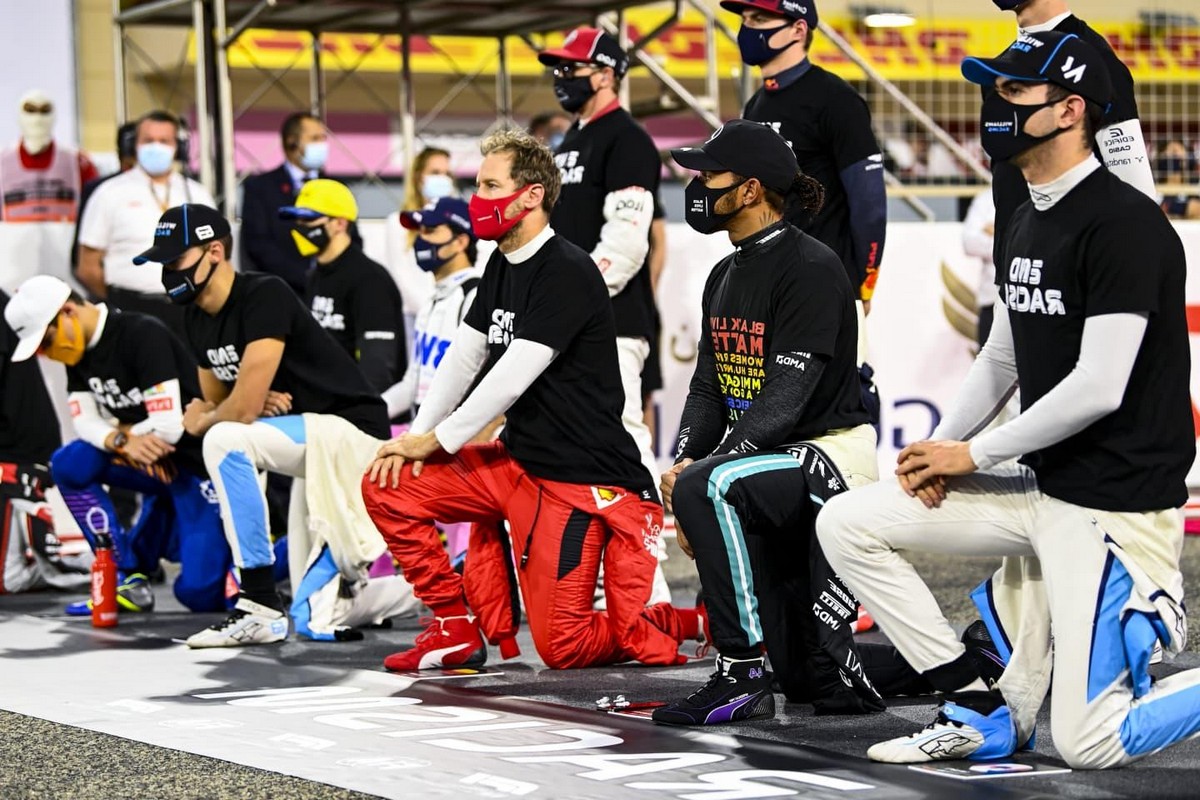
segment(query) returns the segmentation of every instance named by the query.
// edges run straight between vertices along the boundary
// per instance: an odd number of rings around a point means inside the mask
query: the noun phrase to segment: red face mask
[[[477,194],[472,196],[469,202],[469,212],[473,231],[479,239],[492,241],[499,240],[534,209],[526,209],[511,219],[505,219],[504,213],[514,200],[531,187],[527,186],[506,197],[494,199],[484,199]]]

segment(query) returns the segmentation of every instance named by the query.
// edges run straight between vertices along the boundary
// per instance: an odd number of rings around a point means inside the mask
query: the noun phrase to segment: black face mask
[[[195,276],[199,267],[208,255],[206,249],[191,267],[173,271],[163,269],[161,281],[165,291],[172,303],[179,305],[190,305],[210,282],[212,275],[212,269],[204,281],[200,283],[195,282]]]
[[[591,75],[586,76],[569,78],[559,77],[554,78],[554,89],[555,95],[562,108],[569,113],[574,113],[581,109],[595,93],[591,83]]]
[[[741,186],[745,181],[740,182],[729,187],[713,188],[706,187],[700,178],[695,178],[685,186],[685,220],[690,227],[702,234],[709,234],[721,229],[726,222],[742,211],[740,207],[729,213],[717,213],[713,210],[720,198]]]
[[[296,225],[293,229],[293,237],[301,254],[307,256],[316,256],[323,252],[328,246],[330,242],[330,235],[324,225],[306,226]],[[302,244],[301,240],[307,243],[307,247]]]
[[[1036,145],[1056,137],[1069,129],[1060,128],[1045,136],[1035,136],[1024,132],[1024,128],[1029,119],[1040,110],[1055,105],[1059,100],[1033,105],[1021,105],[1009,102],[993,90],[983,101],[980,118],[981,145],[992,161],[1006,161]]]

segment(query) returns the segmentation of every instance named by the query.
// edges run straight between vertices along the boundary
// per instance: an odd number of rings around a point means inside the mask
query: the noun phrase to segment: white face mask
[[[300,159],[301,165],[308,170],[319,170],[323,169],[327,161],[328,153],[328,141],[318,141],[316,142],[310,142],[305,145]]]
[[[21,134],[21,140],[25,150],[31,154],[36,154],[45,150],[51,142],[55,116],[53,112],[45,113],[33,113],[27,112],[22,109],[19,113],[19,126]]]
[[[426,201],[433,201],[453,195],[455,191],[455,185],[452,177],[444,174],[430,174],[424,176],[422,180],[421,192]]]
[[[137,160],[142,169],[151,176],[156,177],[166,174],[172,169],[175,155],[175,148],[167,144],[158,142],[149,142],[137,146]]]

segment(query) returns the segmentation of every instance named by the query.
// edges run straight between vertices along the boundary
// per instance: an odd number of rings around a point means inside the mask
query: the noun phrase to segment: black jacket
[[[264,272],[280,276],[300,296],[305,295],[308,273],[313,259],[300,255],[290,235],[292,222],[279,219],[278,208],[294,204],[300,187],[295,185],[286,166],[282,164],[275,169],[248,178],[244,181],[241,211],[240,253],[242,270]],[[357,246],[361,247],[362,241],[356,225],[352,224],[350,230],[351,237]]]

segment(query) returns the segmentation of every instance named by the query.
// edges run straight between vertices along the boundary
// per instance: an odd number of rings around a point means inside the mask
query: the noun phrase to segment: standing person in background
[[[136,145],[137,122],[128,122],[118,127],[116,142],[116,151],[119,163],[119,170],[109,175],[96,178],[87,182],[80,192],[78,208],[70,255],[73,275],[77,269],[78,261],[79,222],[95,190],[103,183],[134,168],[137,164]]]
[[[562,192],[550,220],[557,234],[591,254],[607,285],[615,316],[620,374],[625,395],[622,422],[636,444],[643,464],[653,480],[658,473],[650,432],[646,424],[642,376],[656,333],[655,310],[650,271],[646,268],[654,209],[662,165],[657,148],[648,134],[619,103],[618,93],[630,61],[616,39],[595,28],[580,27],[570,33],[559,48],[543,50],[538,60],[553,69],[555,93],[564,111],[577,116],[554,155],[562,177]],[[656,570],[653,602],[669,602],[670,594],[660,567]]]
[[[21,98],[18,120],[21,137],[17,145],[0,152],[0,218],[9,223],[34,222],[74,222],[82,187],[99,176],[96,168],[85,154],[53,141],[53,129],[55,118],[53,101],[42,90],[31,90]]]
[[[434,283],[431,275],[421,270],[414,260],[413,248],[417,233],[402,228],[397,217],[389,217],[387,230],[389,239],[388,266],[400,290],[404,302],[403,309],[406,330],[411,331],[416,315],[434,293]],[[400,212],[420,211],[430,203],[445,197],[458,195],[451,168],[449,151],[434,147],[426,147],[415,156],[410,166],[405,183],[405,198]]]
[[[858,307],[863,316],[868,313],[883,253],[887,218],[887,207],[882,154],[873,132],[870,112],[865,101],[846,81],[810,61],[809,55],[819,16],[813,0],[801,4],[790,0],[722,0],[721,7],[742,17],[738,43],[743,63],[759,67],[765,82],[745,106],[743,118],[770,125],[792,145],[802,172],[818,180],[825,189],[825,204],[816,214],[795,206],[786,211],[787,220],[830,248],[839,256],[858,295]],[[864,402],[877,428],[879,423],[879,399],[871,379],[873,371],[865,362],[867,354],[865,327],[860,317],[858,359]]]
[[[320,177],[328,158],[328,131],[323,121],[309,112],[295,112],[284,120],[280,132],[285,161],[276,169],[247,178],[244,183],[241,213],[241,268],[245,271],[255,271],[278,275],[299,295],[303,296],[307,287],[307,277],[313,263],[312,256],[298,253],[291,236],[291,226],[279,218],[278,211],[281,207],[294,205],[301,189],[308,180]],[[351,226],[350,234],[356,244],[362,244],[357,229]]]
[[[992,325],[994,308],[998,295],[995,283],[995,265],[993,257],[995,226],[995,208],[991,191],[985,189],[973,198],[962,224],[962,244],[965,253],[980,260],[981,264],[978,298],[978,325],[977,338],[980,348],[985,344]]]
[[[562,141],[573,122],[572,116],[561,110],[552,110],[539,113],[530,120],[527,131],[536,139],[554,151],[561,145]]]
[[[279,217],[292,221],[293,243],[300,253],[316,260],[316,267],[310,272],[305,297],[314,317],[358,364],[361,373],[380,394],[403,375],[407,365],[399,292],[384,268],[363,254],[361,248],[352,242],[348,229],[358,217],[357,203],[347,186],[329,179],[314,179],[305,184],[294,205],[279,209]]]
[[[132,258],[150,246],[159,216],[168,208],[188,202],[215,205],[215,201],[201,184],[179,174],[175,168],[179,129],[178,118],[164,111],[151,111],[138,120],[136,131],[136,154],[138,166],[107,181],[96,189],[82,215],[79,226],[79,252],[76,276],[92,295],[119,309],[149,314],[161,320],[177,335],[184,338],[182,310],[171,303],[163,291],[160,268],[135,266]]]

